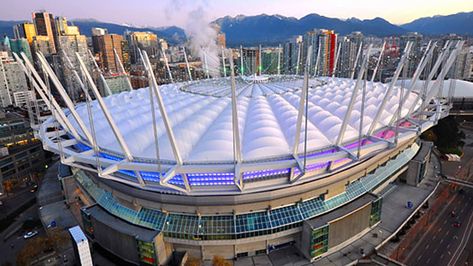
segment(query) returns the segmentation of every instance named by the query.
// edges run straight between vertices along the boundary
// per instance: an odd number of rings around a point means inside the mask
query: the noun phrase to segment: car
[[[462,224],[458,221],[456,221],[453,223],[453,227],[459,228],[461,225]]]
[[[456,215],[455,211],[452,210],[450,214],[451,217],[456,217]]]
[[[23,237],[24,239],[28,239],[33,237],[39,234],[38,233],[37,231],[29,231],[31,232],[27,232]]]

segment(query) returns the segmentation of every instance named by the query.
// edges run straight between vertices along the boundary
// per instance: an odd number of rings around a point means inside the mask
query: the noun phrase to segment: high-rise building
[[[98,49],[100,61],[99,61],[101,66],[106,73],[120,73],[120,67],[114,51],[115,50],[120,60],[123,62],[123,51],[122,53],[123,38],[121,35],[113,34],[106,34],[101,36],[97,36],[98,45]]]
[[[262,49],[261,60],[262,60],[261,65],[261,70],[262,74],[278,74],[278,66],[281,67],[282,61],[282,53],[281,48],[275,47],[277,48],[264,48]]]
[[[284,44],[283,55],[283,73],[288,74],[300,74],[300,69],[303,46],[303,38],[300,34],[299,36],[293,38],[288,42]]]
[[[146,51],[150,59],[157,58],[159,54],[158,45],[158,38],[156,34],[149,32],[126,32],[125,34],[130,48],[131,56],[131,63],[136,63],[140,61],[139,49]]]
[[[324,76],[332,75],[332,72],[334,68],[335,58],[336,54],[337,36],[334,31],[330,30],[320,29],[322,30],[315,30],[307,32],[304,36],[304,49],[301,51],[303,56],[302,55],[301,69],[303,69],[306,64],[307,53],[307,49],[312,46],[312,55],[309,62],[309,73]],[[320,50],[320,55],[318,54]]]
[[[226,48],[226,34],[222,32],[221,32],[217,34],[217,45],[220,47]]]
[[[237,64],[240,70],[239,72],[244,74],[242,75],[253,75],[257,73],[257,71],[259,64],[259,48],[242,48],[241,51],[243,53],[239,55],[243,57],[243,59],[238,60],[238,64]],[[241,62],[243,62],[243,66],[242,64]]]
[[[32,23],[26,22],[24,23],[18,24],[13,27],[14,33],[14,38],[17,39],[26,38],[30,46],[32,44],[34,36],[36,36],[36,32],[35,25]]]
[[[71,35],[80,35],[80,31],[78,27],[76,26],[72,26],[68,25],[67,19],[64,17],[56,17],[55,22],[57,30],[57,34],[60,36]]]
[[[416,67],[419,63],[422,57],[423,53],[422,44],[423,36],[420,34],[416,32],[410,32],[400,37],[400,45],[401,53],[405,48],[408,42],[412,42],[412,46],[410,51],[409,62],[406,69],[403,72],[404,75],[407,75],[407,77],[412,77],[416,69]]]
[[[37,35],[42,36],[47,36],[49,39],[49,45],[51,52],[51,53],[56,54],[57,31],[54,18],[53,15],[47,12],[36,12],[32,14],[33,21],[35,26]]]
[[[17,105],[14,100],[14,93],[19,92],[28,91],[28,86],[27,81],[25,75],[20,66],[13,58],[9,56],[8,52],[0,52],[0,103],[1,107],[6,107],[10,105]]]
[[[93,50],[95,54],[99,54],[100,50],[99,43],[99,36],[102,36],[108,34],[108,30],[104,28],[92,28],[92,44]]]
[[[89,58],[87,42],[87,37],[83,35],[67,35],[58,37],[59,43],[60,55],[62,68],[63,80],[70,96],[73,100],[77,99],[81,93],[81,89],[80,85],[73,74],[72,69],[71,70],[67,61],[67,57],[75,69],[78,70],[80,65],[76,56],[77,52],[81,58],[87,64]]]
[[[3,50],[10,51],[11,47],[10,49],[10,40],[7,35],[5,35],[0,46],[2,49]]]
[[[30,61],[32,60],[32,56],[30,47],[27,39],[23,38],[19,38],[21,39],[11,39],[10,42],[10,47],[11,51],[18,54],[18,55],[23,52],[28,57]]]
[[[50,38],[47,36],[38,35],[33,37],[33,42],[31,46],[31,49],[33,53],[33,55],[37,52],[42,52],[45,56],[49,56],[55,53],[55,49],[52,48]]]
[[[352,73],[356,71],[359,64],[361,60],[361,54],[360,54],[357,62],[358,51],[362,48],[364,35],[360,32],[354,32],[345,37],[340,38],[338,44],[340,47],[340,53],[335,74],[339,77],[350,78]]]

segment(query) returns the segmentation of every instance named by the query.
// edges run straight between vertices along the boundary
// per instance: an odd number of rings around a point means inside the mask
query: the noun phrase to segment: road
[[[447,201],[443,209],[437,217],[430,217],[430,224],[424,225],[428,227],[427,231],[408,254],[403,262],[407,265],[465,265],[466,260],[471,259],[471,250],[473,247],[473,238],[472,234],[473,228],[473,204],[471,204],[473,197],[473,189],[463,187],[464,193],[456,193]],[[456,221],[461,222],[461,227],[457,228],[452,225]],[[455,217],[450,216],[453,210],[456,214]]]
[[[9,262],[13,265],[17,264],[16,263],[16,255],[23,247],[28,240],[24,240],[23,236],[26,232],[21,229],[16,233],[4,241],[4,237],[9,233],[8,229],[0,234],[0,248],[1,252],[0,261],[0,265]],[[36,204],[29,208],[19,215],[14,223],[20,225],[26,220],[30,218],[38,219],[38,207]],[[44,236],[45,232],[41,225],[40,227],[34,229],[39,232],[38,236]],[[14,225],[9,228],[15,227]]]
[[[2,199],[3,204],[0,208],[0,219],[4,218],[9,214],[14,211],[20,206],[36,197],[35,196],[35,195],[36,194],[29,191],[33,188],[29,186],[28,187],[22,188],[17,191],[12,195],[7,198]]]

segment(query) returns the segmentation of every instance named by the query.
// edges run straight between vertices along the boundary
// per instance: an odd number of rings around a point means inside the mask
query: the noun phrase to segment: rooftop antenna
[[[256,71],[260,74],[258,75],[262,75],[262,68],[263,70],[262,63],[262,47],[263,46],[259,45],[259,52],[258,61],[259,59],[258,71]]]
[[[353,65],[352,71],[351,72],[350,79],[354,79],[355,73],[357,66],[359,58],[360,58],[363,44],[361,41],[359,47],[355,60],[355,61]]]
[[[129,89],[130,92],[131,90],[132,92],[133,88],[131,84],[130,78],[128,74],[126,72],[118,54],[116,51],[116,49],[113,49],[116,60],[118,63],[119,68],[120,66],[120,73],[126,76],[127,85]]]
[[[301,57],[302,42],[300,42],[298,46],[297,64],[296,67],[296,75],[300,74],[299,73],[299,68]]]
[[[240,75],[243,76],[244,76],[244,72],[243,57],[243,49],[241,45],[240,46],[240,66],[241,64],[240,71]]]
[[[319,39],[317,54],[314,70],[314,76],[318,76],[318,68],[320,60],[321,44],[320,40]]]
[[[183,51],[186,64],[187,71],[188,73],[189,79],[190,81],[194,80],[192,78],[189,62],[187,56],[186,50],[185,47],[182,47]],[[141,53],[140,54],[141,56]]]
[[[293,149],[293,156],[297,163],[300,173],[298,176],[290,175],[290,182],[294,182],[301,178],[305,174],[307,161],[307,140],[308,134],[307,130],[308,126],[308,91],[309,75],[309,71],[310,59],[312,55],[312,46],[309,46],[307,51],[308,55],[306,61],[306,66],[304,70],[304,77],[303,86],[301,90],[300,102],[299,102],[297,122],[296,123],[296,128],[294,144]],[[302,163],[299,157],[299,150],[300,136],[302,125],[302,121],[305,116],[304,131],[304,145],[303,161]]]
[[[225,57],[224,48],[225,47],[221,46],[222,54],[222,64],[224,77],[227,77],[226,67],[225,62]]]
[[[204,70],[206,74],[207,79],[209,79],[210,78],[207,59],[207,54],[205,49],[203,50],[204,52],[204,66],[205,70]]]
[[[332,77],[335,77],[338,63],[340,55],[341,50],[341,46],[343,45],[339,45],[338,47],[336,56],[333,69],[332,72]]]
[[[359,135],[357,151],[357,157],[358,159],[361,158],[361,147],[363,143],[363,136],[364,115],[365,107],[366,96],[367,80],[367,73],[366,69],[364,75],[364,80],[362,90],[362,97],[360,109],[360,116]]]
[[[104,78],[103,73],[99,67],[91,51],[89,49],[88,51],[89,55],[94,64],[96,70],[99,74],[101,80],[104,86],[105,90],[105,96],[113,95],[112,94],[111,90],[109,87],[107,82],[106,81],[105,76]]]
[[[277,73],[278,77],[281,73],[281,69],[280,71],[281,65],[281,44],[279,44],[278,47],[278,58]]]
[[[174,83],[172,74],[170,68],[166,54],[163,46],[161,46],[161,49],[165,63],[166,67],[171,83]]]
[[[371,82],[373,82],[375,78],[377,72],[381,61],[383,57],[384,49],[385,51],[386,41],[384,41],[382,47],[382,49],[377,60],[377,62],[375,68],[374,68],[371,80]]]
[[[153,88],[154,84],[152,81],[152,72],[151,74],[152,69],[148,69],[148,67],[145,60],[143,59],[143,55],[140,50],[140,57],[146,70],[148,76],[149,84],[150,105],[153,123],[153,133],[155,141],[155,146],[156,156],[158,164],[158,176],[160,181],[162,174],[162,167],[160,157],[160,152],[159,148],[158,135],[156,117],[155,102],[154,97],[155,97],[154,93],[155,89]],[[185,56],[187,61],[186,53],[185,52],[185,48],[183,47]]]
[[[244,183],[243,182],[243,178],[240,170],[240,166],[242,161],[240,142],[240,134],[238,120],[238,115],[236,89],[235,72],[234,74],[233,60],[230,60],[231,82],[231,89],[232,119],[233,141],[233,150],[235,163],[234,176],[234,181],[237,187],[241,190],[243,190]]]

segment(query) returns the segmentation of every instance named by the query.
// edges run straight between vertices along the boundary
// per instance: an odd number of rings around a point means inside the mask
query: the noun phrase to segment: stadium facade
[[[80,83],[88,101],[78,104],[73,103],[43,57],[38,54],[43,66],[67,107],[63,110],[51,95],[46,82],[39,77],[25,56],[24,71],[33,73],[32,84],[54,112],[40,127],[37,133],[45,148],[60,155],[62,163],[71,167],[73,175],[70,181],[77,186],[76,195],[86,205],[82,209],[82,225],[90,239],[123,259],[136,264],[165,264],[174,251],[186,251],[193,257],[209,259],[216,255],[232,258],[270,252],[285,245],[295,245],[308,260],[314,260],[341,248],[368,231],[382,220],[382,200],[378,192],[405,171],[409,162],[421,148],[417,137],[448,114],[449,98],[438,95],[444,79],[458,52],[459,42],[445,46],[431,71],[438,76],[431,75],[423,89],[414,90],[414,86],[425,66],[432,56],[433,48],[427,49],[409,86],[394,86],[409,58],[409,44],[390,83],[386,84],[366,81],[370,46],[365,54],[357,79],[342,79],[334,77],[317,77],[284,75],[244,77],[219,78],[157,86],[153,72],[149,71],[150,87],[105,97],[101,96],[84,64],[80,68]],[[152,69],[144,51],[143,60],[146,69]]]

